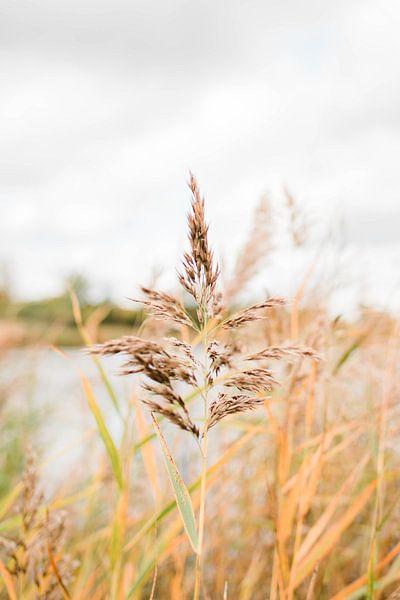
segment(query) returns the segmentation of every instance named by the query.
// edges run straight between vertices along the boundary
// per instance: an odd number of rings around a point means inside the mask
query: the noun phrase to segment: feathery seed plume
[[[265,402],[266,397],[250,396],[241,394],[230,396],[224,393],[220,393],[215,401],[210,405],[210,415],[208,427],[211,428],[224,418],[229,415],[241,413],[253,410],[261,405]]]
[[[217,399],[210,406],[206,404],[203,434],[225,416],[254,409],[265,400],[258,395],[271,390],[277,382],[269,368],[250,368],[228,372],[234,367],[233,356],[242,350],[233,344],[228,346],[214,339],[209,340],[205,349],[204,364],[195,357],[192,346],[174,337],[165,337],[161,342],[152,341],[135,336],[126,336],[90,348],[90,353],[104,355],[125,354],[126,359],[120,371],[121,375],[138,374],[143,376],[142,389],[147,395],[142,399],[152,412],[162,415],[181,429],[191,432],[195,437],[200,438],[199,429],[192,419],[184,399],[174,387],[176,382],[182,382],[194,388],[195,395],[201,393],[198,382],[202,381],[205,392],[213,387],[222,369],[226,369],[223,386],[226,391],[234,387],[242,393],[220,393]],[[183,273],[179,274],[179,281],[188,293],[196,300],[201,333],[206,331],[206,319],[219,316],[221,309],[221,295],[216,289],[219,272],[218,266],[214,265],[213,255],[208,242],[208,226],[205,221],[204,210],[204,200],[201,196],[196,179],[190,173],[191,210],[188,216],[188,236],[191,249],[183,255]],[[182,304],[173,296],[143,286],[142,291],[145,297],[143,303],[155,317],[194,327]],[[204,339],[215,329],[234,330],[245,324],[265,317],[265,310],[286,304],[284,299],[272,297],[240,311],[211,327]],[[308,357],[317,359],[318,355],[310,348],[292,344],[282,347],[270,347],[242,358],[250,362],[271,359],[280,359],[286,356]],[[253,272],[250,265],[243,259],[238,268],[238,277],[243,280]],[[255,223],[253,231],[259,231]]]
[[[253,354],[248,355],[245,359],[247,361],[254,361],[266,359],[281,359],[286,356],[290,356],[300,358],[309,358],[317,361],[321,360],[321,356],[313,348],[299,345],[278,346],[271,346]]]
[[[170,320],[179,324],[190,326],[193,326],[192,322],[179,301],[173,296],[164,292],[160,292],[144,287],[141,288],[147,299],[141,300],[132,299],[134,300],[132,301],[144,304],[155,317],[162,320]]]
[[[230,301],[240,292],[244,289],[246,285],[258,272],[266,256],[272,249],[272,237],[273,233],[271,215],[271,209],[269,201],[266,195],[263,195],[260,200],[254,212],[252,226],[247,240],[244,246],[238,255],[232,276],[225,287],[224,296],[226,303]]]
[[[234,329],[242,325],[265,317],[262,316],[261,311],[276,306],[282,306],[286,304],[286,302],[283,298],[278,297],[274,298],[270,298],[261,303],[255,304],[235,314],[227,319],[223,324],[223,329]]]
[[[189,186],[192,196],[191,211],[188,215],[188,236],[190,244],[190,253],[185,251],[183,259],[183,269],[184,273],[179,273],[179,281],[186,291],[195,299],[199,306],[207,307],[207,310],[210,316],[214,316],[218,301],[218,297],[216,293],[216,285],[219,274],[219,270],[218,266],[214,264],[213,254],[209,246],[208,239],[208,226],[205,221],[204,208],[204,198],[201,197],[199,187],[194,175],[190,172]],[[202,315],[201,310],[198,314],[201,321]]]
[[[224,387],[235,387],[242,391],[262,392],[265,390],[271,391],[273,385],[278,384],[272,373],[269,369],[255,368],[257,369],[244,370],[232,376],[224,382]]]

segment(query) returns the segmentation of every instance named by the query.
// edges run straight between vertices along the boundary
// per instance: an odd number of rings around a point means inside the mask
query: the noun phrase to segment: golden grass
[[[298,356],[280,368],[281,387],[276,388],[262,408],[248,416],[235,413],[208,433],[209,459],[204,472],[200,473],[196,449],[187,431],[164,429],[166,420],[161,413],[158,422],[175,462],[185,480],[193,509],[197,515],[207,493],[207,510],[203,513],[204,531],[201,598],[241,600],[385,599],[400,586],[399,498],[400,471],[398,467],[400,440],[398,418],[400,328],[393,318],[370,311],[352,325],[331,320],[326,312],[313,310],[312,299],[304,300],[312,268],[299,283],[290,309],[273,310],[270,319],[257,324],[250,322],[234,335],[251,353],[267,346],[280,346],[288,340],[313,346],[325,359],[317,363]],[[36,598],[41,581],[39,597],[51,599],[192,599],[196,564],[166,473],[151,420],[139,401],[142,390],[133,385],[128,402],[116,396],[103,365],[94,357],[99,375],[121,425],[118,437],[111,429],[86,374],[81,374],[82,391],[93,419],[103,450],[89,456],[77,477],[66,474],[62,487],[49,499],[39,493],[40,484],[14,482],[0,501],[0,598]],[[93,344],[102,317],[99,311],[84,323],[75,294],[71,294],[76,322],[85,345]],[[56,539],[49,529],[49,515],[56,517],[62,509],[68,511],[64,532]],[[198,342],[181,315],[171,330],[187,342]],[[185,400],[190,408],[197,406],[197,391]],[[32,512],[28,522],[21,497]],[[240,271],[241,282],[247,280],[242,261]],[[229,284],[232,297],[236,288],[232,280]],[[201,248],[210,260],[209,246]]]

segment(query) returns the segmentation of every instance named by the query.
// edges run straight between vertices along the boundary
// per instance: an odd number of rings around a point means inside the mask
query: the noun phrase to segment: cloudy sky
[[[25,298],[58,292],[65,276],[75,271],[88,275],[100,292],[109,291],[117,298],[132,294],[136,283],[149,281],[149,272],[156,266],[162,268],[167,286],[171,284],[179,251],[183,244],[188,195],[185,183],[189,167],[196,173],[206,196],[214,243],[228,262],[244,239],[257,198],[266,190],[279,209],[283,185],[287,185],[318,224],[320,235],[334,223],[343,220],[349,260],[354,267],[349,279],[361,274],[359,288],[382,303],[399,286],[400,248],[400,4],[395,0],[253,0],[190,1],[178,0],[1,0],[0,5],[0,208],[0,261],[8,265],[16,294]],[[283,251],[269,275],[268,287],[276,274],[278,284],[289,260]]]

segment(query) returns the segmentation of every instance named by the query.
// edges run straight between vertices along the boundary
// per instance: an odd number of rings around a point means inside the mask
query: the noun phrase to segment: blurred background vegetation
[[[79,300],[84,320],[101,308],[102,325],[100,331],[100,338],[104,339],[120,335],[127,330],[138,327],[143,322],[144,316],[143,310],[132,305],[133,309],[127,309],[116,305],[110,300],[106,298],[102,301],[94,304],[89,299],[89,282],[81,275],[72,275],[66,280],[64,289],[60,295],[33,301],[18,301],[14,299],[10,288],[3,284],[0,290],[0,334],[6,337],[16,345],[31,344],[40,341],[62,346],[77,346],[82,342],[75,326],[71,300],[70,291],[73,289]]]

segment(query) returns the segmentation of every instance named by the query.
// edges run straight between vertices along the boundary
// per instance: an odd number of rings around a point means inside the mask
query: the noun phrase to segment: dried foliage
[[[66,514],[61,511],[50,511],[43,508],[43,494],[38,491],[38,475],[33,457],[29,455],[22,480],[22,487],[18,511],[22,523],[21,532],[17,537],[11,538],[4,537],[0,539],[0,555],[10,575],[18,581],[24,582],[35,590],[35,597],[45,600],[59,600],[72,578],[73,568],[77,566],[73,563],[68,554],[64,551],[65,525]]]
[[[247,356],[245,360],[251,361],[275,359],[279,360],[285,357],[302,358],[309,358],[318,361],[321,359],[321,355],[316,352],[313,348],[299,345],[288,345],[286,346],[270,346],[256,353]]]
[[[240,394],[231,396],[225,393],[220,393],[215,401],[210,405],[210,411],[209,428],[211,428],[221,420],[228,416],[253,410],[262,405],[266,399],[265,397],[251,396]]]
[[[271,391],[274,384],[278,384],[272,373],[269,369],[254,368],[241,371],[228,379],[223,383],[227,387],[235,387],[241,391],[256,392]]]
[[[179,301],[173,296],[164,292],[160,292],[143,287],[141,289],[147,300],[135,300],[135,302],[140,302],[145,305],[154,316],[162,320],[170,320],[179,324],[191,326],[192,323],[188,315]]]
[[[289,233],[294,247],[299,248],[305,245],[308,236],[309,228],[308,218],[305,213],[304,209],[286,187],[284,191],[285,204],[289,215]]]
[[[212,317],[218,310],[220,298],[216,291],[216,287],[219,274],[219,269],[214,260],[212,251],[210,249],[208,239],[208,226],[205,221],[204,208],[204,200],[201,196],[198,184],[194,176],[190,174],[189,186],[192,195],[191,210],[188,216],[188,237],[190,244],[190,252],[185,252],[183,259],[183,273],[179,274],[179,280],[184,289],[192,296],[202,310],[198,312],[199,320],[203,320],[205,315]]]
[[[371,311],[362,313],[358,321],[331,318],[327,310],[308,299],[287,311],[282,300],[273,298],[234,313],[231,306],[220,312],[217,271],[207,238],[204,211],[197,184],[191,179],[190,248],[183,273],[185,293],[192,289],[195,308],[161,292],[143,289],[146,305],[157,326],[143,328],[135,334],[90,347],[110,402],[84,381],[83,389],[103,447],[94,438],[93,427],[86,433],[92,437],[80,465],[55,491],[48,512],[37,482],[38,472],[33,461],[28,461],[22,481],[0,498],[0,598],[100,599],[192,598],[196,581],[201,580],[202,597],[247,600],[292,600],[326,598],[330,600],[398,598],[400,580],[398,523],[400,519],[398,453],[400,445],[399,411],[400,377],[400,325],[395,317]],[[121,372],[136,375],[130,379],[138,383],[131,395],[119,398],[97,357],[121,354]],[[180,501],[187,507],[192,502],[197,543],[190,545],[177,507]],[[159,439],[166,419],[178,429],[166,427],[163,451],[168,467],[164,473],[158,461],[162,454],[152,440]],[[71,507],[67,528],[59,506]],[[172,477],[178,491],[172,499],[167,483]],[[296,318],[298,337],[292,334],[293,313]],[[144,407],[154,414],[154,421],[147,419]],[[80,322],[82,335],[87,342],[85,323]],[[189,318],[197,309],[200,319]]]
[[[273,228],[272,211],[268,197],[264,194],[261,198],[254,212],[252,226],[247,240],[238,255],[232,276],[225,287],[224,294],[225,302],[229,305],[238,294],[245,289],[251,279],[258,273],[266,258],[273,248],[273,236],[274,232]]]
[[[254,322],[259,319],[267,318],[265,311],[268,309],[279,306],[284,306],[287,302],[282,298],[276,297],[278,298],[269,298],[263,302],[251,306],[226,319],[222,326],[227,330],[237,328],[245,324]]]
[[[216,340],[212,340],[207,347],[207,353],[209,360],[208,386],[213,386],[214,378],[218,376],[222,368],[233,368],[233,362],[234,348],[222,344]]]

